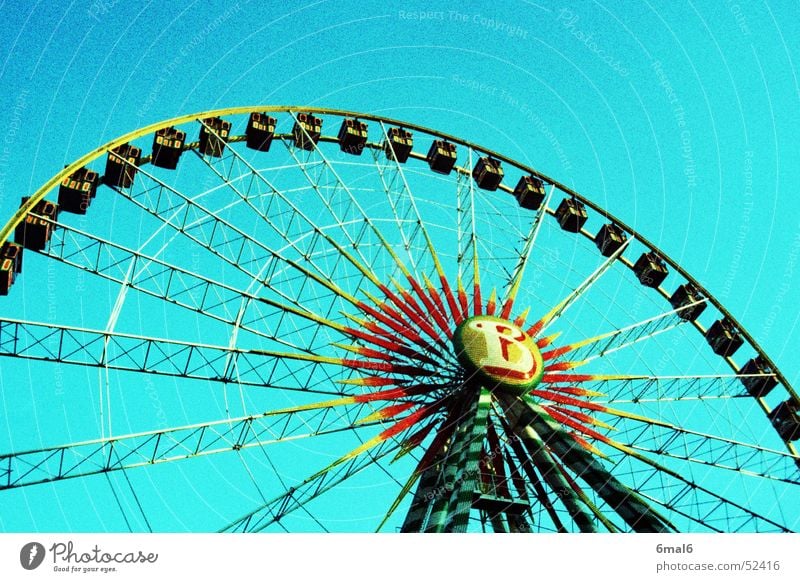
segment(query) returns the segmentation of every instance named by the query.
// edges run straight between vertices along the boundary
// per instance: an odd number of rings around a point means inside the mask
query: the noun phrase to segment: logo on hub
[[[540,382],[543,375],[543,361],[541,355],[532,338],[514,324],[506,320],[491,316],[476,316],[467,319],[459,325],[454,335],[453,340],[459,361],[469,370],[480,375],[492,384],[489,388],[500,386],[516,393],[524,394]]]

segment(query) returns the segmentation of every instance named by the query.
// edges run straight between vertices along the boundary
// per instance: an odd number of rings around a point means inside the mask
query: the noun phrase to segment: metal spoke
[[[613,435],[615,441],[640,451],[734,471],[742,474],[791,483],[800,483],[799,458],[787,452],[770,449],[754,444],[740,442],[712,434],[694,431],[659,420],[623,413],[610,423],[616,430]]]
[[[351,477],[367,469],[398,449],[400,446],[390,441],[385,441],[368,455],[357,456],[344,463],[332,468],[320,471],[305,480],[297,486],[289,488],[285,493],[272,499],[267,503],[260,506],[221,529],[220,532],[260,532],[275,523],[279,523],[283,518],[339,485]]]
[[[314,382],[313,364],[338,367],[344,366],[342,359],[303,353],[280,352],[235,348],[117,333],[111,333],[67,326],[18,320],[0,319],[0,355],[130,371],[225,383],[231,382],[230,370],[232,365],[238,366],[241,385],[338,395],[344,392],[322,387]],[[298,377],[310,378],[304,382],[297,382]]]
[[[155,184],[155,188],[145,189],[139,194],[114,187],[116,192],[125,197],[160,221],[167,224],[246,275],[254,278],[267,289],[301,310],[309,310],[301,301],[297,291],[292,292],[290,285],[291,279],[283,279],[279,276],[283,267],[297,272],[298,277],[303,277],[301,289],[314,285],[318,297],[328,295],[334,299],[342,299],[352,304],[357,304],[357,300],[334,284],[331,280],[310,271],[298,262],[287,258],[233,225],[202,205],[140,168],[138,172]],[[280,289],[284,285],[290,287],[288,292]],[[252,270],[249,266],[258,266],[258,271]],[[164,218],[168,214],[178,219]]]
[[[634,376],[617,379],[591,382],[584,385],[589,389],[603,393],[599,401],[612,404],[660,402],[739,398],[750,397],[742,383],[742,379],[751,378],[772,377],[768,375],[751,374],[747,375],[724,374],[710,375],[650,375]]]
[[[92,440],[45,448],[0,455],[0,490],[15,488],[115,471],[166,463],[198,457],[320,436],[376,426],[380,422],[367,422],[355,426],[330,413],[330,409],[307,411],[277,411],[210,422],[117,436],[112,438]],[[366,409],[367,404],[355,404],[356,414]]]
[[[691,304],[647,319],[623,328],[614,330],[591,338],[574,343],[554,351],[551,361],[556,361],[568,358],[575,362],[587,363],[627,347],[649,339],[687,322],[679,316],[682,311],[692,308],[695,304]]]
[[[550,201],[555,191],[555,186],[551,186],[547,197],[533,219],[522,247],[518,261],[509,279],[504,295],[504,299],[502,312],[506,318],[510,313],[515,299],[520,288],[524,273],[543,222],[544,215],[546,216]]]
[[[634,238],[629,238],[619,249],[610,256],[593,272],[566,297],[536,323],[528,333],[535,336],[541,334],[545,331],[566,312],[569,307],[589,290],[614,263]]]
[[[457,175],[456,186],[456,196],[457,236],[456,241],[457,255],[456,259],[457,271],[457,277],[460,295],[462,286],[469,288],[470,284],[469,275],[472,267],[477,261],[477,239],[475,215],[475,186],[469,171],[473,166],[473,149],[468,148],[467,169],[456,168]],[[462,305],[462,311],[466,312],[467,308]]]
[[[371,147],[370,152],[388,203],[392,211],[395,225],[401,238],[410,270],[418,281],[422,279],[422,275],[425,271],[421,264],[423,257],[415,256],[411,249],[424,250],[424,241],[419,242],[415,239],[421,235],[423,226],[419,221],[414,219],[413,214],[414,207],[411,203],[412,195],[401,164],[396,158],[389,158],[382,155],[378,147]],[[385,126],[382,122],[380,125],[384,140],[388,139]],[[403,226],[411,225],[412,230],[409,234]]]
[[[287,342],[282,336],[264,331],[263,325],[269,314],[258,313],[249,318],[244,317],[246,310],[258,311],[257,307],[251,309],[251,304],[268,306],[276,313],[290,314],[341,332],[343,327],[305,310],[226,285],[199,274],[92,235],[69,226],[41,217],[43,221],[57,226],[56,236],[47,250],[39,252],[48,257],[89,272],[189,310],[230,325],[240,320],[238,327],[248,332],[308,352],[308,347]]]
[[[623,454],[617,456],[613,468],[630,479],[631,486],[641,495],[678,514],[713,530],[731,533],[743,531],[752,531],[748,527],[754,527],[756,532],[785,532],[789,531],[786,527],[767,517],[717,493],[688,476],[685,476],[645,455],[631,449],[611,444]]]
[[[236,187],[230,176],[218,167],[223,163],[224,158],[216,158],[195,152],[200,160],[220,179],[223,185],[233,191],[265,224],[269,225],[274,233],[285,241],[287,246],[295,250],[300,257],[304,257],[324,277],[330,277],[333,273],[322,270],[317,264],[310,260],[310,249],[316,248],[316,242],[321,239],[329,243],[335,251],[352,262],[354,266],[368,277],[372,274],[366,267],[362,257],[362,262],[355,261],[351,253],[349,253],[327,233],[326,229],[311,220],[297,205],[239,153],[234,147],[228,148],[229,156],[244,167],[246,171],[244,175],[249,176],[268,189],[270,201],[266,212],[255,205],[251,198],[259,198],[264,196],[260,193],[250,197],[249,188],[247,194]],[[290,229],[278,225],[269,217],[269,213],[282,214],[282,209],[272,209],[276,199],[291,210]],[[320,190],[318,184],[309,183],[310,189],[317,193],[332,215],[339,221],[338,226],[343,224],[324,194]],[[300,248],[297,243],[303,237],[303,233],[310,233],[308,245],[304,248]],[[215,133],[213,129],[201,122],[208,132]],[[358,246],[351,238],[349,242],[358,250]],[[299,160],[295,158],[299,165]]]

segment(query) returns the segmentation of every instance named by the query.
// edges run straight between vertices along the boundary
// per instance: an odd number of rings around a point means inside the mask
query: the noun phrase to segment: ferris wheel
[[[587,198],[525,164],[454,136],[376,115],[307,107],[241,107],[178,117],[124,135],[71,163],[24,201],[0,232],[0,379],[6,418],[0,433],[0,523],[5,530],[530,532],[763,532],[800,530],[800,398],[758,343],[702,284],[638,232]]]

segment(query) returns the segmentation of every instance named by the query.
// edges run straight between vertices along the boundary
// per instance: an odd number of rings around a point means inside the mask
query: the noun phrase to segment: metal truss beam
[[[374,421],[353,426],[330,408],[307,411],[278,411],[217,421],[125,435],[9,454],[0,455],[0,490],[16,488],[115,471],[166,463],[198,457],[256,447],[370,427],[380,423]],[[356,404],[353,408],[356,415],[369,408],[364,404]]]

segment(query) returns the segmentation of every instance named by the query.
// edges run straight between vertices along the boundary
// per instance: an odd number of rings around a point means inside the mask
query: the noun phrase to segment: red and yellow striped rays
[[[633,377],[584,373],[578,370],[585,362],[573,356],[608,335],[559,346],[557,334],[543,335],[552,311],[534,323],[526,323],[529,311],[516,306],[510,292],[502,299],[494,289],[485,294],[476,273],[466,286],[460,277],[449,281],[438,260],[434,260],[435,274],[414,276],[398,262],[401,275],[383,284],[371,273],[361,270],[371,284],[366,291],[363,286],[356,297],[345,292],[329,281],[326,286],[340,297],[347,306],[335,320],[297,312],[336,332],[332,355],[298,354],[287,356],[339,367],[339,383],[358,393],[286,410],[308,410],[350,406],[358,412],[346,418],[351,427],[381,425],[378,432],[316,474],[315,478],[375,448],[374,453],[395,452],[395,460],[420,446],[426,449],[415,462],[415,467],[392,508],[396,508],[424,472],[443,462],[464,421],[465,403],[477,393],[475,387],[496,393],[487,426],[503,430],[506,435],[487,435],[474,454],[495,476],[490,481],[502,484],[497,494],[512,495],[512,488],[539,477],[526,473],[533,466],[552,481],[537,484],[558,491],[577,523],[593,528],[593,506],[574,476],[585,472],[574,468],[591,467],[593,479],[589,485],[599,487],[612,501],[617,498],[600,486],[604,481],[602,465],[588,462],[611,449],[626,452],[628,447],[611,439],[608,418],[628,415],[593,401],[598,394],[590,384]],[[480,360],[472,369],[465,365],[459,341],[463,327],[474,322],[491,322],[526,337],[499,338],[493,356],[510,359],[513,350],[524,343],[536,357],[516,361],[535,361],[532,370],[516,369],[521,379],[516,390],[510,390],[507,378],[487,365],[485,371],[500,374],[496,383],[490,374],[479,374]],[[534,408],[538,419],[546,419],[547,428],[561,439],[558,451],[528,425],[527,440],[515,440],[519,428],[508,415],[511,400]],[[628,511],[633,520],[642,513],[636,506]]]
[[[342,313],[344,324],[320,318],[320,322],[337,330],[344,339],[333,344],[333,348],[342,352],[340,357],[297,356],[348,369],[340,383],[361,389],[363,394],[312,405],[319,408],[369,402],[373,411],[361,421],[384,421],[392,423],[380,436],[368,442],[373,445],[405,431],[401,447],[405,452],[421,444],[442,419],[447,401],[475,379],[486,384],[486,377],[481,378],[465,367],[459,353],[464,348],[455,341],[458,328],[467,322],[482,318],[503,321],[519,330],[525,329],[537,358],[534,379],[517,393],[536,402],[582,447],[594,454],[601,453],[594,444],[611,442],[604,434],[611,428],[596,415],[617,413],[592,401],[599,393],[584,387],[585,383],[619,379],[624,377],[575,372],[584,362],[570,360],[568,355],[598,338],[561,346],[554,345],[559,335],[539,336],[550,313],[532,325],[526,326],[528,309],[516,311],[513,295],[500,302],[496,290],[483,294],[478,276],[466,287],[458,276],[454,285],[448,280],[439,262],[435,259],[436,275],[433,279],[423,274],[420,281],[401,265],[402,279],[390,278],[390,286],[369,275],[377,291],[362,291],[358,298],[330,286],[353,307]],[[502,345],[499,351],[507,355],[510,351]],[[483,386],[492,391],[499,385]]]

